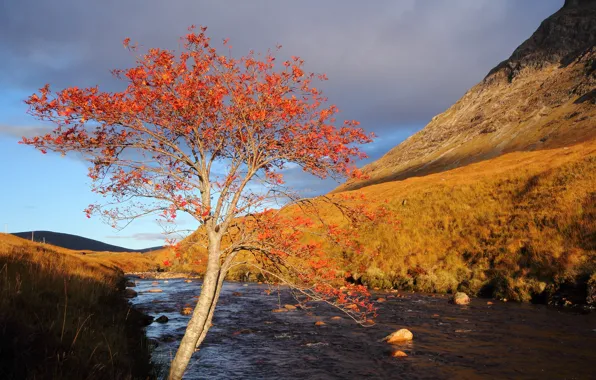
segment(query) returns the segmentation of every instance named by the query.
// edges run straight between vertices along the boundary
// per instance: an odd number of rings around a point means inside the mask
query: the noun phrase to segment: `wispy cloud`
[[[24,137],[30,138],[36,136],[46,134],[52,130],[52,127],[40,126],[24,126],[4,124],[0,124],[0,135],[8,136],[13,137],[18,140]]]

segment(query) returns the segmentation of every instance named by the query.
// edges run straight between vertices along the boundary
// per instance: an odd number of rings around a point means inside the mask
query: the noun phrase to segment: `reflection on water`
[[[224,286],[211,329],[200,351],[194,354],[185,379],[475,379],[498,378],[533,379],[596,379],[596,313],[572,313],[541,306],[494,302],[494,306],[481,299],[474,299],[468,307],[447,304],[447,297],[408,293],[402,298],[389,298],[379,305],[379,315],[376,326],[362,328],[346,318],[331,320],[332,315],[342,315],[330,307],[318,306],[311,310],[313,314],[298,310],[285,313],[271,313],[279,304],[292,303],[292,299],[282,291],[281,296],[276,292],[266,295],[267,285],[228,283]],[[139,296],[132,300],[136,307],[154,317],[165,315],[170,319],[166,324],[154,323],[147,327],[147,335],[158,343],[153,355],[155,361],[167,364],[174,355],[189,318],[179,313],[186,304],[194,305],[200,290],[200,282],[187,283],[178,279],[158,282],[163,293],[148,293],[152,280],[137,280]],[[383,337],[400,328],[409,328],[414,334],[414,341],[393,347],[380,341]],[[408,358],[390,358],[392,347],[408,353]],[[325,321],[325,326],[314,326],[318,320]]]

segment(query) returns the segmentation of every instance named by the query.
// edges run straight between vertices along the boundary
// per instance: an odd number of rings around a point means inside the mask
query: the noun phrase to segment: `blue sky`
[[[213,40],[229,37],[236,53],[242,54],[251,49],[263,51],[280,43],[284,46],[282,54],[298,55],[305,59],[307,70],[326,73],[330,79],[323,87],[331,101],[343,110],[342,118],[359,120],[364,128],[377,134],[377,141],[364,148],[374,160],[421,128],[435,115],[443,111],[503,60],[538,27],[539,23],[562,6],[564,0],[416,0],[363,2],[357,1],[255,2],[217,2],[189,1],[167,2],[147,0],[88,2],[59,0],[49,1],[4,1],[0,6],[0,194],[0,225],[2,231],[49,230],[75,234],[130,248],[141,248],[163,244],[160,227],[151,219],[137,221],[119,232],[95,218],[87,219],[82,210],[97,199],[90,191],[85,162],[50,154],[43,155],[31,148],[17,144],[21,136],[31,136],[46,127],[27,115],[23,99],[48,82],[54,87],[99,85],[102,89],[113,90],[117,85],[108,72],[112,69],[129,67],[133,62],[120,43],[127,36],[147,47],[177,48],[177,40],[190,24],[206,25]],[[329,192],[336,184],[306,177],[299,172],[290,172],[288,180],[309,194]],[[181,227],[194,228],[194,224],[186,219]]]

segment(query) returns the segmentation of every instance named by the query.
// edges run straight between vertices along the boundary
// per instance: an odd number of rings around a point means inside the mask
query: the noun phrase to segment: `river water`
[[[363,328],[344,316],[341,320],[331,320],[331,316],[342,315],[332,308],[321,305],[307,311],[296,310],[284,313],[274,313],[270,311],[286,303],[295,303],[287,291],[266,293],[271,289],[268,285],[234,283],[225,283],[210,331],[200,350],[193,357],[184,379],[493,379],[596,379],[596,313],[562,310],[539,305],[507,303],[496,301],[490,306],[485,299],[475,299],[467,306],[449,305],[447,296],[409,293],[374,295],[388,298],[386,303],[378,303],[379,315],[374,326]],[[154,322],[146,328],[147,336],[155,341],[153,360],[163,366],[165,372],[184,332],[189,316],[181,315],[180,310],[186,305],[195,305],[200,289],[200,281],[188,283],[181,279],[159,280],[159,286],[152,285],[152,280],[136,279],[138,296],[132,300],[135,307],[154,317],[167,316],[169,321],[163,324]],[[415,340],[398,346],[391,346],[381,341],[383,337],[400,328],[407,328],[413,332]],[[409,354],[404,359],[389,356],[394,348]],[[161,288],[163,293],[148,293],[149,288]],[[325,321],[325,326],[315,326],[315,321]]]

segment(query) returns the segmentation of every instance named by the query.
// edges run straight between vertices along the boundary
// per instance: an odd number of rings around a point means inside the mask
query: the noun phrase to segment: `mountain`
[[[163,248],[162,246],[142,249],[138,250],[130,249],[105,243],[95,240],[75,235],[48,231],[28,231],[13,233],[12,235],[30,240],[32,239],[37,242],[44,242],[56,246],[73,250],[99,251],[122,252],[147,252]]]
[[[543,22],[532,36],[518,47],[509,58],[499,64],[481,81],[445,112],[433,118],[427,126],[390,151],[378,160],[364,167],[363,172],[369,177],[365,180],[349,181],[334,191],[351,190],[375,184],[441,172],[515,151],[530,151],[563,147],[593,139],[596,135],[596,0],[567,0],[562,8]]]

